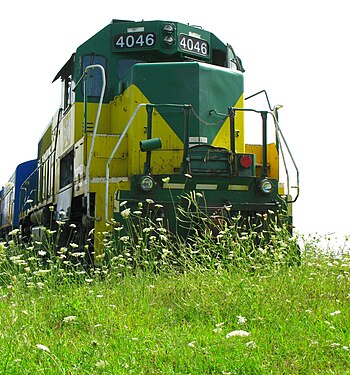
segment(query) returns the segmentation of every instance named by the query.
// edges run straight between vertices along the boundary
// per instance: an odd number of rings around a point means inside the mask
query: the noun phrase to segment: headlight
[[[268,179],[262,179],[260,183],[260,188],[261,192],[265,194],[269,194],[271,193],[273,189],[273,186],[272,182]]]
[[[170,45],[174,44],[174,38],[171,36],[165,36],[167,37],[163,37],[165,38],[163,39],[166,44]]]
[[[152,190],[154,186],[154,180],[149,176],[143,176],[139,181],[139,186],[142,191],[148,192]]]
[[[175,27],[173,26],[175,25],[170,24],[166,24],[163,26],[163,30],[166,32],[170,33],[174,32]]]

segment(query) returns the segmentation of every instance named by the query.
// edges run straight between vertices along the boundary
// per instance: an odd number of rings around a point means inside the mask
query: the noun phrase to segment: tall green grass
[[[45,241],[24,246],[19,243],[15,232],[12,241],[0,243],[0,315],[1,319],[0,342],[0,373],[7,374],[307,374],[350,374],[350,303],[349,276],[350,258],[347,244],[340,253],[322,251],[319,247],[319,239],[304,239],[289,236],[287,229],[270,220],[269,225],[257,228],[240,221],[210,225],[201,231],[194,225],[191,239],[175,238],[163,225],[162,220],[152,222],[129,210],[123,228],[111,226],[103,241],[104,252],[98,256],[95,266],[88,268],[84,262],[85,254],[73,244],[57,249],[54,233],[47,231]],[[267,218],[262,217],[257,226],[262,225]],[[269,231],[269,242],[263,241]]]

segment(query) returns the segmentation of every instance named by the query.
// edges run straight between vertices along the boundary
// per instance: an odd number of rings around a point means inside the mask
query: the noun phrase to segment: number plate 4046
[[[182,50],[185,51],[203,56],[208,56],[209,54],[209,45],[207,41],[203,39],[201,39],[191,36],[184,34],[180,34],[179,39],[179,45]]]
[[[134,32],[136,33],[127,33],[119,34],[115,35],[114,40],[114,46],[118,49],[144,48],[148,48],[154,46],[156,42],[156,33]]]

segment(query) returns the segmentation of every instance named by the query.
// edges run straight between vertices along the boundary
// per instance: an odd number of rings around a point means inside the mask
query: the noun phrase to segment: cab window
[[[88,69],[86,84],[87,96],[92,97],[100,97],[103,83],[102,78],[102,73],[100,69],[96,68],[96,69]],[[90,65],[94,65],[98,64],[106,68],[106,57],[99,55],[92,54],[90,55],[84,55],[82,63],[82,75],[85,71],[85,68]],[[82,84],[82,92],[84,95],[84,89]]]

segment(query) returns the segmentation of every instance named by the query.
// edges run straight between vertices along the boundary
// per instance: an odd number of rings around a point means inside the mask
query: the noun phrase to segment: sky
[[[294,223],[299,233],[334,233],[338,235],[350,234],[349,216],[350,206],[348,194],[349,184],[348,158],[350,121],[348,116],[350,78],[348,57],[350,28],[346,0],[318,1],[296,0],[292,1],[274,0],[217,1],[208,4],[179,0],[175,2],[135,0],[129,3],[115,0],[81,0],[39,1],[14,0],[3,3],[0,17],[1,49],[0,70],[1,74],[0,103],[1,107],[0,134],[0,185],[4,185],[20,162],[36,158],[38,140],[60,104],[60,82],[51,83],[56,74],[79,45],[105,26],[113,19],[146,20],[169,20],[197,25],[216,34],[224,43],[230,43],[242,60],[245,71],[245,92],[246,96],[265,89],[272,105],[279,104],[284,106],[279,112],[280,125],[300,171],[300,197],[294,205]],[[266,109],[264,101],[252,99],[248,106],[256,105],[260,109]]]

